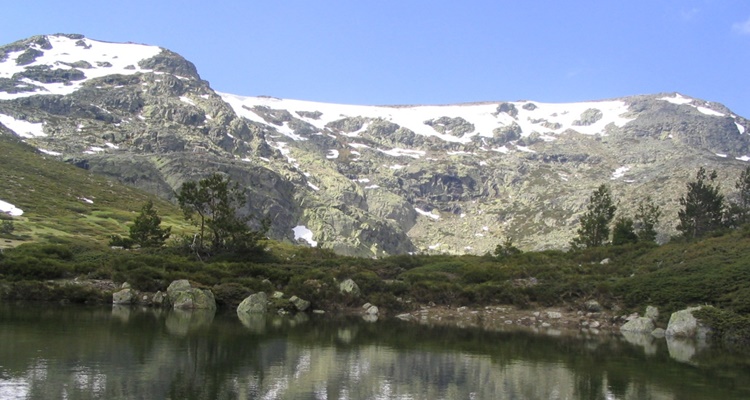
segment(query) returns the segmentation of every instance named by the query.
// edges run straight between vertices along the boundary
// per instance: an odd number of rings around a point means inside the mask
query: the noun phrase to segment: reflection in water
[[[339,320],[303,316],[238,318],[235,313],[178,312],[131,308],[0,308],[0,398],[67,399],[167,398],[176,399],[659,399],[748,398],[750,378],[744,358],[733,363],[719,353],[723,364],[712,363],[706,348],[694,348],[687,358],[692,366],[671,360],[674,345],[650,337],[598,338],[547,337],[515,332],[503,333],[428,327],[395,321],[367,323],[358,318]],[[701,367],[703,361],[711,367]]]

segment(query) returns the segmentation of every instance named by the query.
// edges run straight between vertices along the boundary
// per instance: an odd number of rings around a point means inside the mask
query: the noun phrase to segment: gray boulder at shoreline
[[[704,325],[697,320],[693,314],[693,312],[701,309],[701,307],[691,307],[684,310],[678,311],[671,315],[665,334],[668,337],[694,337],[700,339],[706,338],[710,333],[710,328]]]
[[[193,288],[187,280],[179,280],[171,282],[167,290],[167,296],[174,309],[216,309],[216,304],[214,296],[210,290]]]
[[[251,295],[247,297],[241,302],[237,308],[237,314],[265,314],[267,311],[267,306],[268,298],[265,292],[260,292]]]

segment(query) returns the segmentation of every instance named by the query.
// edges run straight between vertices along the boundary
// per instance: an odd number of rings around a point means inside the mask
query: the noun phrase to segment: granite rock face
[[[484,254],[508,237],[522,250],[565,248],[573,237],[591,192],[603,183],[609,185],[624,215],[631,214],[644,193],[660,193],[655,200],[665,215],[676,215],[680,197],[699,166],[719,171],[721,181],[734,182],[750,158],[750,122],[722,105],[671,92],[582,103],[550,104],[528,101],[478,103],[441,106],[351,106],[217,93],[201,78],[195,65],[169,50],[153,46],[99,42],[79,35],[36,36],[0,47],[0,131],[22,135],[28,143],[72,164],[170,199],[183,183],[222,171],[248,190],[248,201],[242,214],[269,217],[272,222],[268,235],[275,239],[327,248],[342,254],[368,257],[419,252]],[[661,241],[675,233],[674,226],[657,226]],[[299,236],[300,228],[311,233],[312,240]],[[261,228],[260,218],[251,221],[252,228]]]

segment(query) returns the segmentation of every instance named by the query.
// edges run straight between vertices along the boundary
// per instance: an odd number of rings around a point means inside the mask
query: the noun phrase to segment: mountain
[[[579,103],[554,104],[525,100],[434,106],[356,106],[218,93],[200,78],[195,65],[165,48],[129,43],[107,43],[76,35],[37,36],[0,47],[0,131],[14,133],[46,155],[173,200],[179,185],[219,170],[249,189],[248,203],[241,212],[272,218],[271,237],[330,248],[342,254],[369,256],[415,252],[485,253],[510,236],[518,246],[526,249],[565,248],[574,234],[590,193],[602,183],[610,185],[622,215],[632,215],[638,201],[650,195],[663,210],[661,240],[675,233],[678,200],[700,166],[718,170],[724,189],[732,189],[734,181],[750,159],[747,120],[721,105],[672,92]]]

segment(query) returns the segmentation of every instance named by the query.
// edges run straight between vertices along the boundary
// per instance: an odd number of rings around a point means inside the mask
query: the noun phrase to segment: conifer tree
[[[631,218],[625,217],[620,217],[615,220],[615,224],[613,229],[612,242],[613,245],[622,245],[630,243],[634,243],[638,242],[639,238],[634,229],[634,222]]]
[[[735,188],[738,190],[736,202],[731,202],[728,207],[726,219],[728,225],[735,228],[750,223],[750,167],[747,167],[741,174],[738,180],[735,184]]]
[[[187,219],[196,222],[200,228],[197,238],[197,252],[207,251],[216,252],[226,251],[239,252],[255,250],[260,234],[250,230],[247,224],[249,218],[239,215],[239,209],[246,201],[246,191],[240,188],[238,184],[232,184],[229,178],[216,173],[209,177],[198,181],[188,181],[183,184],[178,195],[178,201]]]
[[[635,216],[634,223],[639,242],[656,242],[657,234],[655,227],[659,222],[662,212],[659,206],[655,204],[650,196],[643,200],[639,203]]]
[[[578,235],[571,244],[574,248],[585,247],[587,248],[603,246],[609,240],[610,228],[611,223],[617,208],[614,204],[607,186],[602,184],[598,189],[594,191],[589,200],[586,211],[580,221],[580,227],[577,231]]]
[[[171,233],[171,227],[164,228],[160,228],[161,220],[153,206],[153,203],[150,199],[142,208],[140,213],[134,221],[134,224],[129,228],[130,232],[129,236],[132,241],[142,247],[161,247],[169,237]]]
[[[687,194],[679,199],[680,204],[683,208],[678,211],[679,222],[677,229],[685,238],[690,239],[700,238],[713,231],[723,227],[724,205],[724,197],[720,192],[719,184],[713,184],[718,175],[715,170],[707,174],[705,168],[701,167],[696,174],[696,180],[687,183]]]

